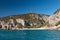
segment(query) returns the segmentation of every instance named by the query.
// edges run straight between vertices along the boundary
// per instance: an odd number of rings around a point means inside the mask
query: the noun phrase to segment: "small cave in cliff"
[[[2,25],[0,25],[0,30],[2,27]]]

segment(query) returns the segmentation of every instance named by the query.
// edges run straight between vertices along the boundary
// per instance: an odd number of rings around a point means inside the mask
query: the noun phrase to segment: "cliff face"
[[[49,17],[49,24],[52,26],[56,26],[57,24],[60,20],[60,10],[59,8],[56,12],[55,10],[55,13]]]
[[[5,26],[2,28],[7,28],[5,27],[10,28],[11,28],[11,25],[12,27],[15,26],[13,27],[22,26],[21,28],[25,27],[26,28],[40,28],[42,24],[43,25],[46,21],[47,23],[47,19],[49,16],[48,15],[40,14],[31,13],[27,13],[27,14],[15,15],[5,17],[1,18],[0,19],[1,23],[0,21],[0,28],[2,24],[3,25]],[[3,22],[2,21],[4,21],[4,25]],[[19,24],[19,25],[18,26],[18,24]]]
[[[59,29],[60,27],[60,9],[56,10],[58,11],[55,11],[53,15],[49,16],[49,15],[42,14],[30,13],[32,12],[24,14],[16,15],[9,16],[0,18],[0,29],[13,29],[26,28],[41,28],[48,29],[46,28],[50,29],[48,28],[55,29]]]

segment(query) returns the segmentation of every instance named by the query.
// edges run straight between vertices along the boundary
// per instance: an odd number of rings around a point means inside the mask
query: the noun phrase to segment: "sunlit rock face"
[[[4,25],[4,29],[11,29],[15,27],[15,23],[13,19],[11,19],[7,20],[7,21]]]
[[[17,20],[16,18],[17,23],[21,23],[24,27],[25,25],[25,23],[23,19],[18,18]]]
[[[9,22],[13,24],[14,23],[13,19],[10,19]]]
[[[12,23],[14,27],[15,25],[14,20],[12,19],[10,19],[9,22],[11,25]]]
[[[48,17],[50,16],[44,15],[42,18],[46,23],[48,21]]]
[[[60,9],[59,9],[51,16],[50,16],[48,20],[49,20],[49,24],[53,26],[55,26],[58,21],[60,21]]]
[[[4,27],[5,22],[0,20],[0,24],[1,28],[5,28]]]
[[[0,25],[4,25],[4,21],[0,21]]]
[[[49,15],[39,14],[39,19],[37,20],[41,21],[39,22],[43,24],[47,22],[49,17]]]
[[[42,26],[46,21],[47,23],[47,20],[49,16],[44,14],[40,14],[32,13],[26,13],[28,14],[17,15],[13,15],[10,17],[11,16],[0,18],[3,20],[4,20],[5,23],[4,24],[5,29],[7,25],[7,29],[10,28],[12,28],[12,24],[14,27],[18,27],[16,25],[20,23],[24,26],[22,27],[26,27],[31,26],[33,27],[36,26],[36,29],[39,25],[39,28],[41,24]],[[2,22],[2,24],[3,24],[3,23]]]

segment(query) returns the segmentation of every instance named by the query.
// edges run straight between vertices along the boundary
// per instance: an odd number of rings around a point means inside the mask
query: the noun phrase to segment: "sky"
[[[31,12],[35,13],[40,14],[53,15],[53,14],[56,10],[60,8],[60,0],[0,0],[0,17],[2,17],[12,15],[22,14],[26,13]]]

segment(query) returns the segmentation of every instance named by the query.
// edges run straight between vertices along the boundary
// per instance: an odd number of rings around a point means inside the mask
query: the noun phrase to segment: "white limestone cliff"
[[[55,26],[58,21],[60,21],[60,9],[58,9],[54,14],[50,16],[48,20],[50,25]]]
[[[17,23],[21,23],[24,27],[25,25],[25,23],[23,19],[18,18],[17,20],[16,18]]]

